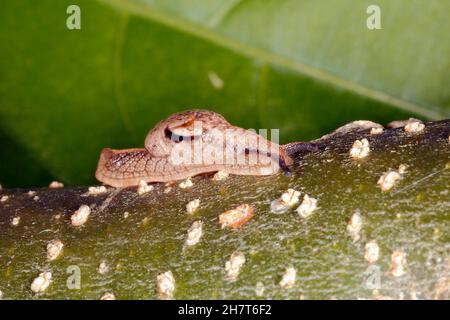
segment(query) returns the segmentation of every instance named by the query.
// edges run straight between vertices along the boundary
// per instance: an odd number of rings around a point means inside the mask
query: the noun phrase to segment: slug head
[[[212,128],[223,127],[229,127],[230,125],[221,115],[211,111],[203,110],[191,110],[188,111],[177,113],[160,122],[150,131],[145,140],[145,147],[149,152],[152,155],[156,157],[164,157],[168,156],[176,144],[184,142],[188,142],[194,139],[199,138],[206,132],[210,131]]]

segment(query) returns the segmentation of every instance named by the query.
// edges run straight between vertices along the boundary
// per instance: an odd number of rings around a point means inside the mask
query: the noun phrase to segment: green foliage
[[[47,185],[50,176],[69,184],[92,184],[97,158],[102,147],[124,148],[142,146],[147,131],[159,120],[174,112],[196,107],[207,108],[224,114],[230,121],[243,127],[262,128],[280,128],[282,142],[315,138],[351,120],[368,119],[383,123],[411,116],[426,118],[444,118],[449,114],[449,69],[450,43],[448,39],[450,2],[446,1],[381,0],[377,2],[382,10],[382,30],[370,31],[366,28],[366,8],[372,1],[298,1],[294,0],[250,1],[189,0],[185,1],[81,0],[77,2],[81,9],[81,30],[67,30],[66,24],[68,0],[10,0],[3,2],[0,17],[0,131],[1,140],[0,181],[5,186]],[[215,75],[222,80],[215,87],[211,80]]]

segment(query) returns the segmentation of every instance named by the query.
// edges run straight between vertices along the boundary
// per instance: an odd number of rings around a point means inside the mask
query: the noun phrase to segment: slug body
[[[280,167],[285,172],[289,173],[288,165],[292,164],[292,160],[279,145],[268,140],[252,131],[234,126],[225,120],[221,115],[211,111],[201,110],[193,110],[175,114],[157,124],[148,134],[145,140],[145,149],[135,149],[115,150],[107,148],[102,150],[96,172],[96,178],[103,183],[116,187],[126,187],[138,185],[141,180],[148,182],[167,182],[179,180],[204,173],[220,171],[238,175],[269,175],[277,173]]]

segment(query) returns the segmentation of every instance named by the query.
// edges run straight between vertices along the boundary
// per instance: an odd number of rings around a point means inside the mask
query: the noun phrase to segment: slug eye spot
[[[166,127],[164,131],[165,137],[170,140],[176,143],[182,142],[184,138],[183,136],[177,135],[170,131],[170,129]]]
[[[199,138],[203,135],[202,134],[198,135],[178,135],[173,132],[169,127],[166,127],[164,130],[164,134],[166,138],[176,143],[178,143],[186,140],[187,141],[191,141]]]

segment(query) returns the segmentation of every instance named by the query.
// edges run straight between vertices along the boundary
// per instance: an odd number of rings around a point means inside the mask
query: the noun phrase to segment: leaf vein
[[[96,0],[112,7],[125,10],[134,15],[146,18],[187,34],[209,41],[214,44],[234,51],[247,57],[255,59],[273,66],[278,66],[312,78],[319,82],[331,85],[341,89],[347,90],[361,96],[367,97],[373,100],[381,102],[411,113],[434,120],[444,117],[443,113],[436,110],[428,109],[424,106],[411,102],[376,89],[359,84],[327,71],[303,63],[284,56],[280,56],[268,50],[251,46],[217,32],[213,30],[186,20],[172,17],[166,14],[162,13],[140,3],[116,0]],[[429,107],[436,109],[436,106],[430,105]]]
[[[115,53],[113,59],[114,90],[116,103],[118,109],[122,120],[125,127],[134,142],[137,142],[137,136],[126,105],[123,84],[123,64],[122,66],[123,56],[124,44],[127,32],[129,17],[129,13],[125,13],[120,16],[120,21],[116,36],[115,49]]]

